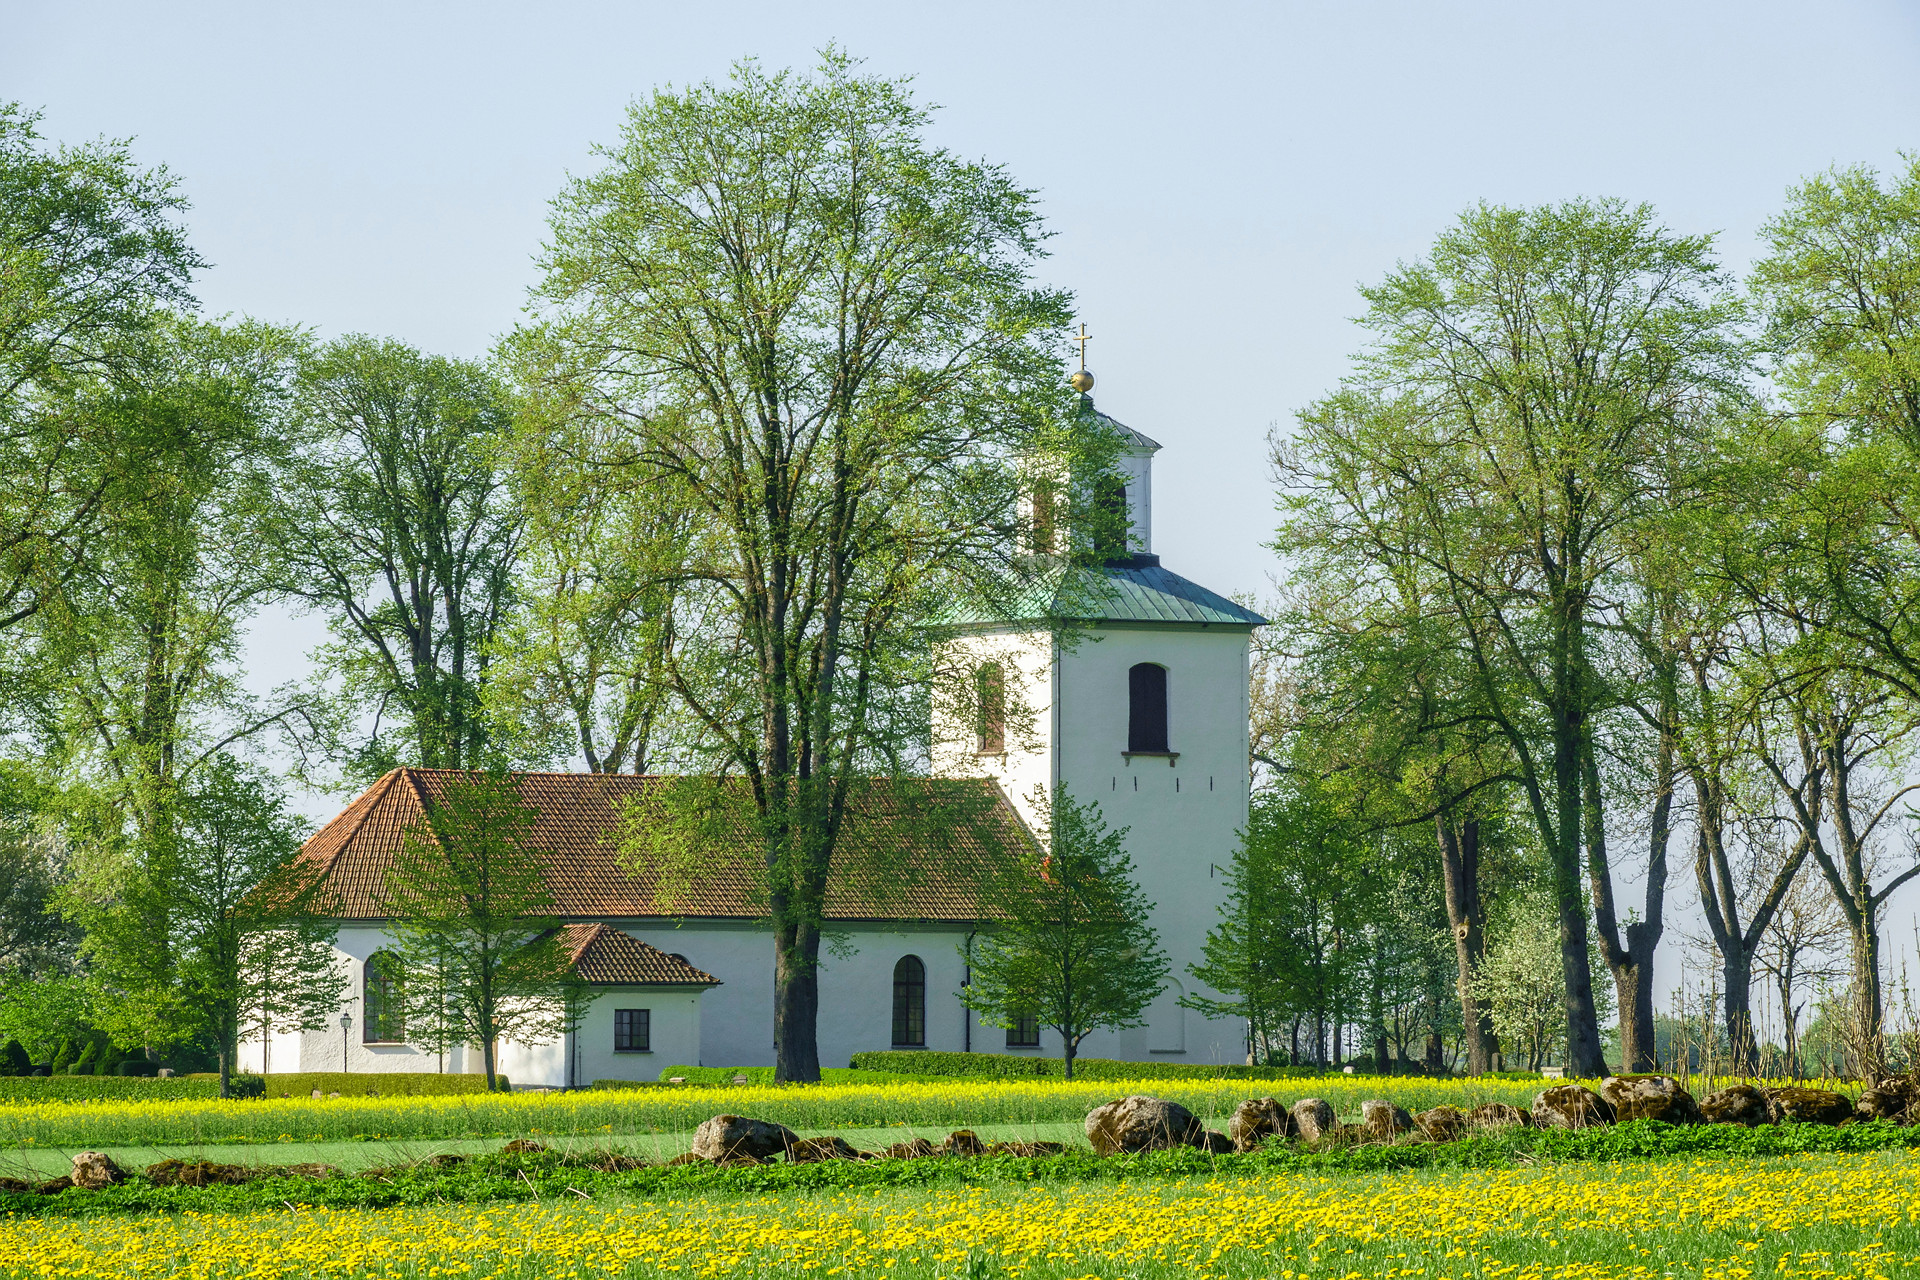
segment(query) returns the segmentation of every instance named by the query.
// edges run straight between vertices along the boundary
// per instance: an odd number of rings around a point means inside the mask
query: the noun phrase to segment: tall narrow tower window
[[[1136,753],[1164,753],[1169,752],[1167,682],[1167,669],[1154,663],[1139,663],[1129,669],[1129,720],[1128,751]]]
[[[894,970],[892,1043],[896,1047],[925,1047],[925,970],[923,962],[916,956],[908,955],[898,961]]]
[[[999,754],[1005,751],[1005,681],[1003,669],[998,663],[986,663],[975,672],[977,707],[976,713],[977,751],[981,754]]]
[[[1056,526],[1057,486],[1052,480],[1041,479],[1034,482],[1031,497],[1032,531],[1033,551],[1039,554],[1052,554],[1056,549]]]
[[[1126,558],[1129,554],[1130,526],[1127,486],[1121,477],[1111,474],[1100,478],[1095,487],[1094,542],[1097,552],[1108,560]]]

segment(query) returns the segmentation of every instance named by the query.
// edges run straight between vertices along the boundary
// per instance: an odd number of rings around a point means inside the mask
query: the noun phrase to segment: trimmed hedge
[[[80,1076],[59,1075],[46,1077],[0,1077],[0,1103],[83,1102],[128,1099],[179,1100],[218,1099],[219,1093],[218,1076],[164,1078],[129,1076]],[[260,1078],[235,1076],[235,1084]]]
[[[447,1096],[486,1093],[486,1077],[481,1075],[431,1073],[311,1072],[307,1073],[275,1073],[265,1077],[265,1096],[272,1098],[309,1097],[316,1088],[325,1096],[335,1094],[345,1097]],[[497,1077],[503,1089],[512,1087],[506,1076]]]
[[[953,1076],[1007,1078],[1030,1077],[1064,1077],[1064,1066],[1060,1057],[908,1050],[863,1052],[852,1055],[851,1066],[857,1070],[927,1076]],[[1079,1057],[1074,1063],[1075,1080],[1230,1079],[1272,1080],[1325,1077],[1326,1070],[1309,1067],[1266,1067],[1158,1062],[1129,1062]]]

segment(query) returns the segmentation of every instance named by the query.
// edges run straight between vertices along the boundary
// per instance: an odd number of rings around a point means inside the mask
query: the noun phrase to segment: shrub
[[[218,1099],[218,1083],[174,1078],[57,1075],[51,1076],[0,1079],[0,1103],[91,1102],[132,1099],[171,1100]]]
[[[63,1037],[59,1043],[58,1049],[50,1061],[51,1075],[66,1075],[67,1068],[72,1065],[74,1055],[73,1044],[70,1037]]]
[[[0,1074],[23,1077],[32,1065],[29,1055],[16,1039],[8,1039],[0,1052]]]
[[[1065,1073],[1060,1058],[986,1053],[910,1051],[867,1051],[853,1054],[850,1065],[857,1070],[928,1076],[956,1076],[1006,1078],[1029,1077],[1061,1077]],[[1195,1079],[1240,1079],[1267,1080],[1315,1078],[1326,1074],[1321,1069],[1306,1067],[1265,1067],[1157,1062],[1130,1062],[1085,1058],[1074,1061],[1074,1079],[1095,1080]]]
[[[76,1076],[91,1076],[95,1074],[99,1046],[90,1039],[81,1051],[78,1057],[69,1069],[69,1074]]]
[[[158,1064],[140,1058],[128,1057],[120,1062],[116,1069],[116,1074],[122,1077],[157,1077]]]
[[[324,1096],[337,1093],[343,1097],[443,1096],[486,1093],[486,1081],[483,1075],[428,1073],[372,1073],[312,1072],[308,1073],[274,1073],[263,1078],[263,1096],[274,1098],[310,1097],[315,1088]],[[506,1077],[499,1076],[503,1090],[510,1087]]]

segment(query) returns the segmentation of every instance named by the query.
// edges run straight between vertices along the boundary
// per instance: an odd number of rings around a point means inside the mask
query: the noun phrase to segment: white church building
[[[841,944],[822,951],[818,1040],[822,1066],[841,1066],[857,1051],[895,1048],[1059,1056],[1054,1032],[986,1026],[960,1004],[970,938],[986,926],[975,890],[978,842],[1014,840],[1043,825],[1034,807],[1047,788],[1064,784],[1078,801],[1097,800],[1110,827],[1128,827],[1127,846],[1172,972],[1141,1028],[1090,1035],[1082,1057],[1220,1063],[1245,1061],[1247,1029],[1239,1020],[1211,1020],[1180,1005],[1226,892],[1224,872],[1248,815],[1248,668],[1251,631],[1265,619],[1161,566],[1152,546],[1152,439],[1106,419],[1120,433],[1130,544],[1083,589],[1036,604],[1032,619],[957,627],[943,643],[942,665],[973,669],[980,688],[1010,711],[945,713],[936,720],[919,818],[857,805],[848,830],[881,842],[909,872],[892,885],[836,891],[826,913]],[[538,815],[532,831],[578,973],[593,995],[581,1026],[557,1044],[499,1046],[499,1069],[517,1085],[583,1085],[595,1079],[655,1080],[670,1065],[772,1065],[774,947],[749,874],[750,848],[714,850],[713,872],[689,887],[623,860],[614,838],[625,806],[662,780],[622,775],[516,774],[520,796]],[[324,1031],[257,1038],[240,1046],[242,1071],[480,1071],[475,1049],[439,1053],[410,1043],[387,1007],[383,953],[394,941],[380,910],[387,867],[453,774],[399,768],[378,781],[308,841],[301,859],[322,876],[349,985],[341,1018]],[[970,817],[950,827],[923,817],[945,803]]]

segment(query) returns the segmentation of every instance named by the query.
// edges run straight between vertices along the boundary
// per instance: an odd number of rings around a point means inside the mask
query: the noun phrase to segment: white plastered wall
[[[1202,989],[1187,969],[1201,960],[1201,948],[1225,895],[1224,874],[1248,816],[1247,736],[1249,635],[1244,628],[1190,624],[1109,624],[1076,631],[1064,647],[1043,650],[1015,633],[968,635],[948,641],[942,662],[980,661],[1020,638],[1028,645],[1020,665],[1036,710],[1034,739],[1001,759],[953,749],[935,755],[936,772],[949,776],[992,776],[1031,824],[1038,825],[1032,802],[1036,787],[1063,780],[1077,800],[1098,802],[1109,827],[1130,827],[1127,844],[1142,890],[1155,905],[1152,920],[1171,962],[1171,983],[1150,1008],[1146,1027],[1090,1037],[1080,1049],[1086,1056],[1216,1062],[1244,1060],[1244,1028],[1235,1020],[1209,1020],[1178,1005],[1180,995]],[[1129,668],[1145,661],[1168,670],[1169,745],[1178,758],[1127,758]],[[1059,1053],[1058,1036],[1043,1031],[1041,1049],[1015,1052]],[[949,724],[935,738],[964,742],[966,726]],[[1001,1051],[1005,1033],[989,1031],[994,1051]]]

